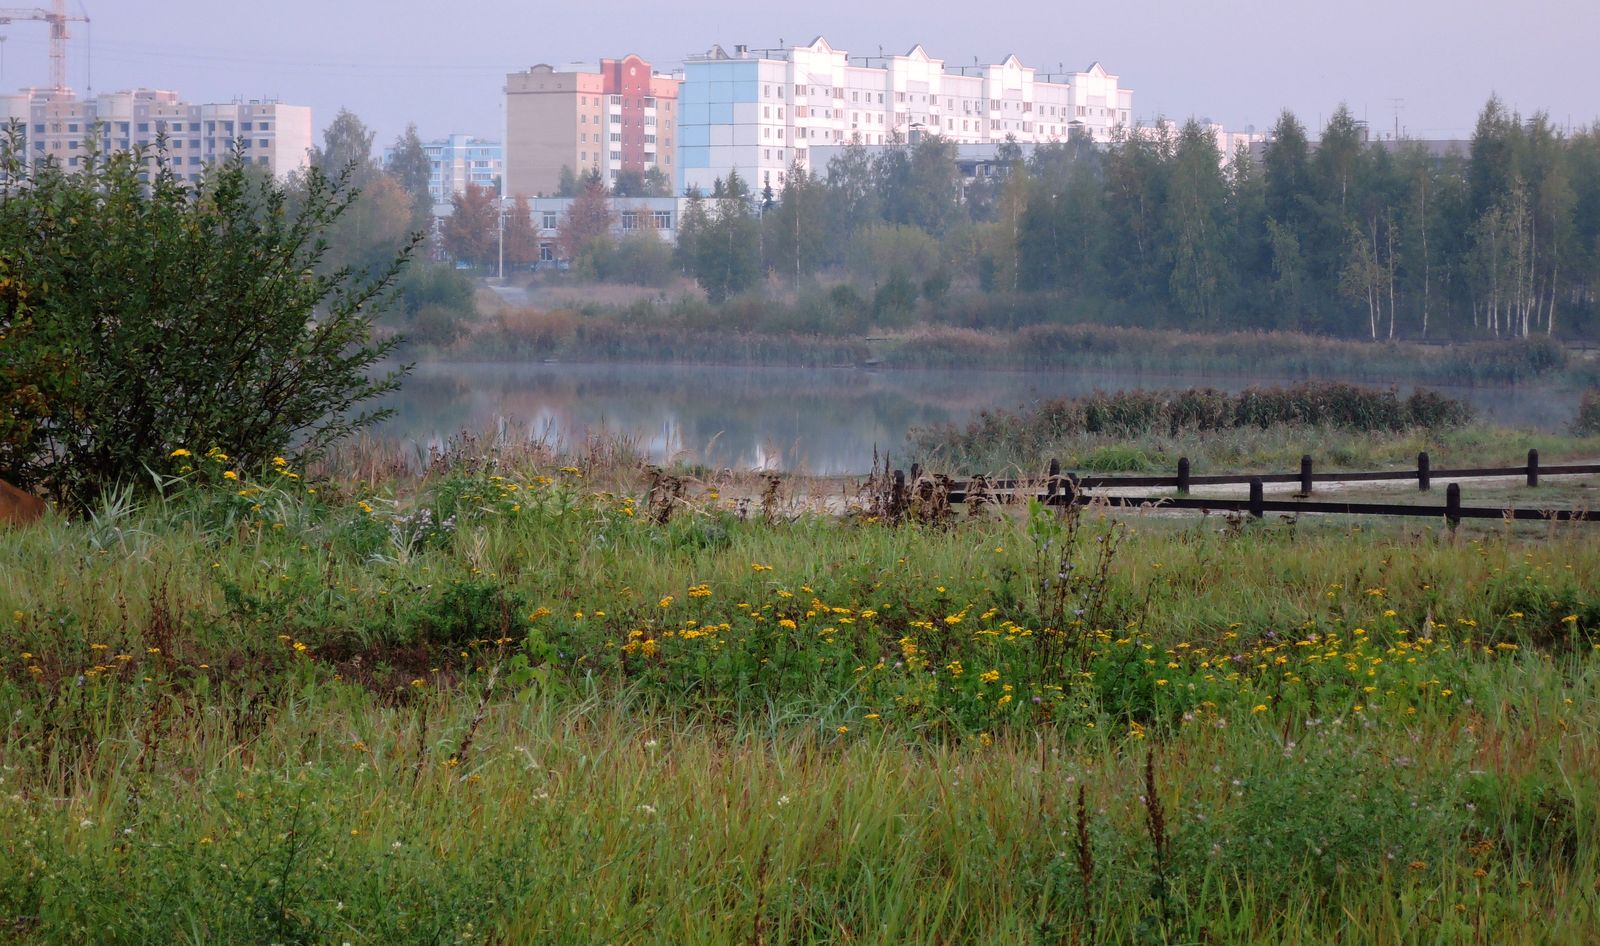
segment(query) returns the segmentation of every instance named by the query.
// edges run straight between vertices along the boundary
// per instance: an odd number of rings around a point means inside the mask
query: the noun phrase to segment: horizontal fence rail
[[[1059,462],[1052,459],[1047,475],[1037,479],[1011,479],[976,477],[961,481],[938,475],[925,478],[919,466],[913,466],[909,483],[903,471],[894,470],[890,506],[904,511],[914,499],[934,499],[951,504],[1005,503],[1033,499],[1054,506],[1099,504],[1119,508],[1154,508],[1247,513],[1258,518],[1269,512],[1284,513],[1443,518],[1453,526],[1463,519],[1519,521],[1600,521],[1600,512],[1583,509],[1463,507],[1459,483],[1449,483],[1443,505],[1364,502],[1311,501],[1317,483],[1337,482],[1414,481],[1420,491],[1430,491],[1433,478],[1456,480],[1523,477],[1528,487],[1537,487],[1541,475],[1600,475],[1600,463],[1541,466],[1537,450],[1529,450],[1525,466],[1434,470],[1426,452],[1419,454],[1416,469],[1315,473],[1313,458],[1303,456],[1299,473],[1193,475],[1187,458],[1180,459],[1176,476],[1062,474]],[[1190,487],[1201,485],[1248,485],[1249,499],[1188,496]],[[1088,492],[1096,489],[1174,487],[1179,495],[1137,496]],[[1266,483],[1295,483],[1301,487],[1293,499],[1265,499],[1263,488]]]

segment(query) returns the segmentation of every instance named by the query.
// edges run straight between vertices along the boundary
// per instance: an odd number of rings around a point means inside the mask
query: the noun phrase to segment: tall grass
[[[1049,320],[1017,326],[973,328],[936,321],[909,328],[874,327],[860,311],[824,295],[788,300],[741,298],[716,308],[692,297],[639,301],[624,307],[602,305],[502,312],[439,356],[481,360],[541,358],[810,366],[875,362],[888,367],[1032,369],[1064,368],[1309,379],[1334,377],[1365,381],[1405,381],[1444,384],[1505,384],[1572,374],[1592,378],[1594,367],[1572,363],[1559,343],[1548,338],[1435,346],[1365,342],[1286,332],[1207,333]]]
[[[1167,391],[1138,390],[1049,399],[1026,411],[984,410],[963,428],[950,425],[911,431],[912,448],[925,458],[938,458],[966,468],[981,463],[1039,468],[1047,457],[1078,453],[1084,444],[1092,445],[1082,464],[1101,471],[1147,469],[1175,443],[1193,440],[1199,449],[1190,459],[1211,458],[1232,445],[1290,434],[1301,442],[1351,439],[1373,445],[1413,432],[1433,436],[1464,426],[1472,415],[1468,405],[1420,388],[1402,399],[1395,390],[1377,391],[1337,382],[1318,382],[1284,388],[1252,387],[1234,395],[1208,388]]]
[[[769,515],[693,487],[651,523],[642,472],[582,467],[531,452],[489,461],[443,460],[427,472],[302,482],[280,468],[236,481],[167,480],[164,499],[112,498],[92,519],[0,533],[0,925],[14,941],[374,943],[1587,942],[1600,901],[1595,769],[1600,762],[1600,547],[1580,525],[1543,531],[1414,529],[1061,518],[1046,510],[895,529],[854,517]]]

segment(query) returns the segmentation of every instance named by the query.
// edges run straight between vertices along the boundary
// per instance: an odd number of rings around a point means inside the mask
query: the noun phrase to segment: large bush
[[[1580,435],[1600,434],[1600,388],[1592,388],[1585,391],[1581,398],[1578,412],[1573,425],[1574,433]]]
[[[159,153],[92,154],[71,172],[50,161],[30,169],[17,131],[0,153],[0,283],[0,401],[9,417],[0,428],[0,478],[45,490],[70,506],[85,507],[117,484],[149,482],[148,469],[162,469],[174,450],[221,448],[247,468],[289,452],[306,455],[384,415],[363,405],[396,387],[401,372],[371,373],[395,343],[371,341],[371,323],[411,252],[400,246],[388,266],[358,278],[345,269],[318,274],[327,246],[321,235],[352,205],[356,192],[312,169],[291,208],[282,187],[235,155],[193,187],[178,177]]]

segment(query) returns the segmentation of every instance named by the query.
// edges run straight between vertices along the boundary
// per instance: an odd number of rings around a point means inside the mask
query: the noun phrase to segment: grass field
[[[705,486],[665,506],[626,468],[477,456],[417,479],[378,475],[302,479],[285,465],[246,472],[214,452],[162,484],[162,498],[112,501],[92,518],[0,533],[0,929],[20,943],[1590,943],[1600,917],[1600,537],[1590,525],[1515,531],[1485,527],[1098,518],[1037,510],[890,528],[868,516],[766,516]]]

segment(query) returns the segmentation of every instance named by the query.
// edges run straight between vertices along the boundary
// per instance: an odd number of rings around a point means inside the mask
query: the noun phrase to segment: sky
[[[413,121],[425,139],[458,132],[500,138],[503,76],[536,63],[567,64],[637,53],[666,69],[712,47],[796,45],[819,35],[853,54],[902,53],[917,43],[952,65],[999,61],[1012,52],[1041,72],[1083,69],[1096,59],[1133,91],[1136,119],[1206,117],[1233,130],[1266,129],[1286,107],[1314,130],[1343,101],[1377,133],[1401,132],[1419,138],[1466,137],[1491,92],[1526,115],[1543,108],[1557,125],[1585,126],[1600,120],[1600,0],[1320,0],[1127,0],[1096,3],[1026,0],[998,4],[816,0],[794,3],[711,0],[693,3],[530,0],[251,0],[68,0],[69,11],[87,13],[91,24],[75,24],[68,61],[71,86],[105,92],[136,87],[175,89],[191,102],[262,98],[312,106],[317,132],[345,106],[376,130],[381,148]],[[0,26],[0,89],[47,84],[47,26],[16,22]]]

